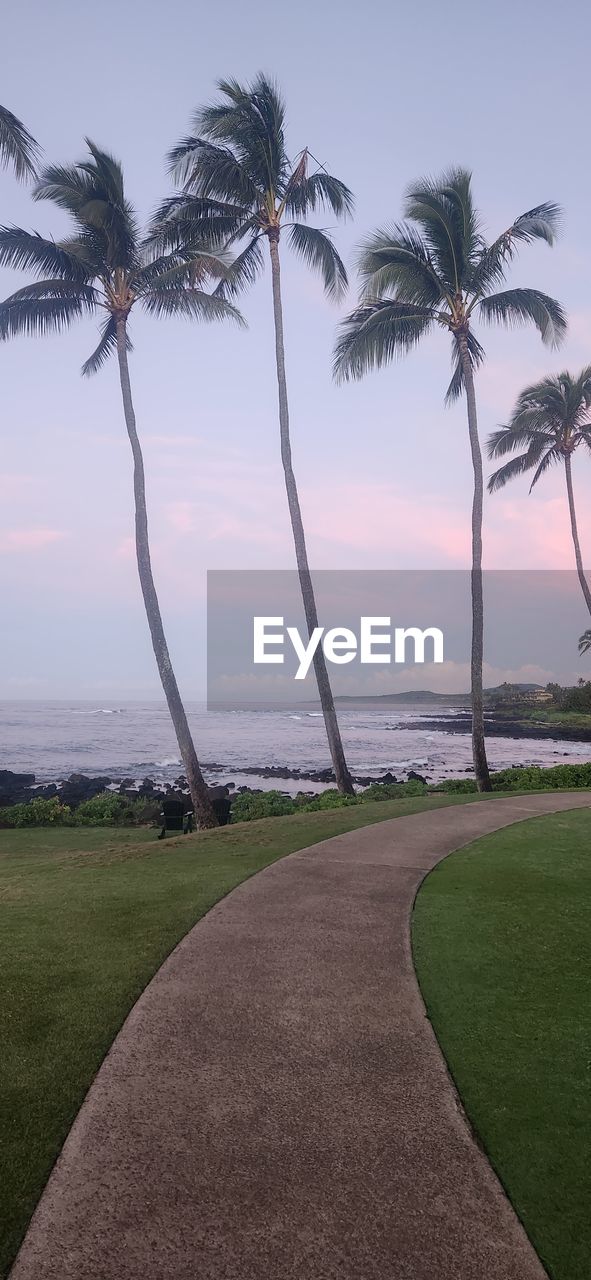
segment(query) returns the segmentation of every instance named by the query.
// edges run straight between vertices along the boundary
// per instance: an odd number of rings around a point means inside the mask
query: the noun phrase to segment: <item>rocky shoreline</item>
[[[564,741],[591,742],[591,728],[563,727],[553,724],[520,719],[496,718],[485,713],[485,732],[488,737],[505,737],[517,739],[521,738]],[[450,734],[471,734],[472,718],[470,711],[461,711],[452,717],[427,719],[423,719],[415,723],[409,721],[404,728],[410,730],[425,730],[431,732],[435,731]]]
[[[39,797],[46,799],[59,798],[60,802],[72,808],[109,789],[131,800],[141,799],[157,803],[167,799],[182,799],[189,809],[190,801],[187,780],[182,774],[172,782],[161,785],[148,777],[139,782],[131,777],[115,778],[105,775],[91,776],[76,772],[57,782],[38,783],[34,773],[20,773],[4,769],[0,773],[0,808],[28,802]],[[335,782],[333,770],[329,769],[307,771],[278,766],[247,766],[235,771],[239,774],[280,781],[310,782],[329,786]],[[429,780],[411,769],[404,778],[398,777],[390,771],[377,775],[353,775],[353,783],[362,789],[375,783],[393,783],[412,780],[424,782]],[[239,794],[259,792],[260,788],[238,785],[231,779],[210,788],[211,793]],[[214,762],[203,765],[205,773],[229,774],[227,767]]]

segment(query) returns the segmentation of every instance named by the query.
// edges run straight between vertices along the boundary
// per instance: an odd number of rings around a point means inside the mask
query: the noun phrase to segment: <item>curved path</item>
[[[12,1280],[484,1280],[542,1280],[545,1274],[463,1116],[421,1001],[410,954],[409,923],[414,895],[425,873],[450,851],[486,833],[534,815],[591,804],[590,793],[498,799],[394,819],[327,840],[276,863],[235,890],[195,926],[162,967],[127,1019],[87,1096],[42,1198],[12,1273]]]

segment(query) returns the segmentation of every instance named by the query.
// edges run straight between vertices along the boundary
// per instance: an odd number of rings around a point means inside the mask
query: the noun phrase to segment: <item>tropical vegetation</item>
[[[196,236],[231,246],[245,244],[217,288],[217,295],[233,296],[256,279],[264,264],[262,245],[267,240],[271,269],[281,454],[300,585],[309,637],[318,625],[318,613],[292,456],[285,354],[279,244],[282,231],[286,231],[290,248],[321,277],[327,295],[335,301],[341,299],[348,283],[345,267],[328,232],[308,224],[307,218],[318,209],[328,209],[337,219],[351,214],[354,197],[344,183],[319,166],[310,171],[311,154],[306,147],[291,163],[285,136],[285,106],[277,87],[261,74],[251,86],[227,79],[219,82],[220,102],[196,111],[192,132],[170,152],[171,169],[183,185],[181,192],[163,202],[155,227],[155,240],[183,252]],[[353,794],[353,785],[345,757],[324,653],[318,645],[313,662],[337,787],[345,794]]]
[[[474,319],[513,327],[532,322],[547,345],[556,346],[564,335],[567,321],[559,302],[533,287],[498,290],[520,245],[540,240],[553,245],[561,212],[555,203],[541,204],[521,215],[489,245],[483,236],[480,217],[473,200],[470,172],[457,167],[436,180],[424,179],[412,184],[406,195],[403,222],[377,231],[363,244],[359,259],[362,294],[359,306],[343,323],[336,349],[335,368],[338,379],[358,378],[409,351],[432,330],[439,328],[450,334],[452,345],[453,375],[447,391],[448,403],[465,394],[474,480],[472,510],[472,635],[471,658],[472,734],[474,768],[479,789],[491,789],[484,736],[483,689],[483,601],[482,568],[483,471],[478,429],[474,374],[486,355],[473,327]]]
[[[488,442],[488,456],[495,459],[510,454],[514,455],[491,475],[487,485],[490,494],[500,490],[512,479],[533,471],[530,493],[543,475],[556,464],[563,464],[571,529],[577,573],[587,608],[591,615],[591,593],[584,570],[577,523],[572,474],[572,458],[581,445],[591,450],[591,366],[586,366],[576,377],[565,371],[555,376],[549,376],[524,390],[520,395],[509,422],[490,435]]]
[[[243,322],[235,300],[263,271],[267,242],[271,272],[281,454],[300,585],[309,633],[318,625],[318,613],[293,462],[285,358],[280,249],[283,235],[303,264],[318,273],[329,299],[342,301],[347,288],[347,272],[329,231],[309,221],[321,211],[341,220],[353,212],[353,193],[304,147],[292,158],[287,144],[285,104],[275,83],[262,73],[251,83],[220,79],[217,101],[196,111],[190,132],[168,154],[178,189],[162,201],[144,235],[125,191],[122,167],[111,154],[88,141],[88,156],[74,165],[50,165],[37,177],[40,148],[21,121],[6,108],[0,108],[0,163],[11,166],[18,179],[34,178],[33,199],[50,201],[70,217],[70,230],[58,240],[16,227],[0,227],[0,265],[32,272],[35,280],[14,292],[0,307],[0,338],[56,332],[89,315],[102,316],[98,345],[82,367],[85,375],[96,373],[112,355],[117,358],[125,421],[133,456],[136,548],[139,576],[154,651],[200,827],[216,823],[171,661],[151,564],[143,457],[134,410],[129,367],[131,313],[136,304],[153,316]],[[473,474],[471,594],[472,600],[471,684],[473,761],[478,789],[491,787],[485,744],[482,677],[484,630],[482,569],[483,475],[474,378],[485,356],[474,322],[535,326],[547,346],[558,346],[567,323],[561,304],[538,288],[502,287],[519,247],[539,241],[553,245],[560,223],[559,205],[549,201],[529,209],[491,242],[484,237],[468,171],[456,167],[435,179],[421,179],[407,190],[402,222],[378,229],[362,245],[358,264],[362,288],[358,307],[343,321],[336,347],[335,368],[337,379],[357,378],[407,352],[432,330],[443,329],[451,338],[453,370],[445,401],[465,397]],[[591,596],[583,566],[572,484],[572,455],[580,444],[590,445],[591,365],[578,375],[549,376],[523,392],[508,424],[488,440],[491,457],[513,454],[489,479],[489,491],[499,489],[513,476],[533,470],[532,487],[555,461],[564,465],[576,567],[590,614]],[[353,795],[323,649],[316,647],[314,666],[337,786],[341,795]],[[579,640],[581,654],[591,648],[591,628]]]
[[[19,119],[5,107],[0,106],[0,163],[5,167],[11,166],[18,180],[33,179],[36,175],[36,169],[41,153],[39,145]]]
[[[122,168],[114,158],[87,139],[89,157],[71,166],[49,166],[44,170],[33,191],[34,200],[49,200],[70,215],[72,233],[58,241],[15,227],[0,227],[0,264],[31,271],[38,279],[15,292],[0,307],[0,337],[4,339],[24,334],[42,335],[61,330],[86,315],[101,317],[99,343],[82,368],[85,375],[95,374],[113,354],[117,356],[125,421],[133,457],[136,549],[139,576],[156,662],[181,753],[197,819],[202,827],[218,825],[201,771],[169,653],[151,564],[143,455],[137,430],[128,361],[131,344],[128,325],[131,313],[136,305],[157,319],[178,316],[207,321],[228,319],[242,321],[233,303],[202,288],[205,281],[222,276],[226,268],[221,252],[213,253],[206,244],[186,241],[182,250],[154,256],[148,253],[140,234],[136,214],[125,194]]]

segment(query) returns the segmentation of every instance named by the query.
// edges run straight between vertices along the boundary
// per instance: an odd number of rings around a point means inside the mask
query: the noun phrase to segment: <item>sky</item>
[[[164,156],[188,128],[194,108],[213,99],[218,77],[253,78],[260,69],[277,78],[287,102],[287,143],[292,155],[306,147],[354,191],[357,212],[345,225],[325,217],[351,273],[350,296],[337,308],[325,299],[318,281],[283,247],[285,329],[294,457],[312,565],[318,569],[463,569],[470,563],[471,470],[464,405],[442,405],[451,369],[449,343],[439,332],[403,361],[354,385],[334,386],[330,360],[337,322],[356,300],[355,249],[370,230],[399,218],[405,189],[412,179],[461,163],[473,171],[475,196],[491,239],[535,203],[557,199],[566,212],[558,246],[525,246],[510,272],[509,283],[535,286],[558,297],[569,313],[569,334],[560,352],[545,349],[535,331],[482,331],[488,359],[477,380],[481,439],[506,420],[519,389],[546,374],[591,363],[588,126],[588,50],[591,20],[587,5],[498,1],[494,9],[462,0],[406,5],[378,0],[359,5],[303,0],[291,8],[260,0],[210,9],[184,0],[116,0],[89,7],[70,0],[22,0],[3,16],[1,101],[23,120],[53,162],[70,162],[83,156],[85,134],[123,161],[128,195],[144,220],[170,188]],[[93,321],[85,321],[63,336],[7,342],[0,349],[2,416],[0,464],[0,698],[146,698],[160,694],[137,578],[133,545],[132,470],[114,362],[92,380],[82,380],[79,366],[96,344]],[[293,553],[279,454],[269,270],[240,302],[249,329],[133,317],[132,382],[146,465],[154,569],[173,661],[185,696],[201,697],[205,688],[205,606],[207,569],[292,569]],[[572,569],[572,554],[562,474],[556,469],[530,495],[523,480],[485,502],[484,556],[487,568]],[[34,202],[8,171],[1,171],[1,220],[59,236],[68,225],[58,210]],[[576,456],[575,481],[583,550],[591,559],[590,459]],[[8,270],[0,272],[2,297],[25,281]]]

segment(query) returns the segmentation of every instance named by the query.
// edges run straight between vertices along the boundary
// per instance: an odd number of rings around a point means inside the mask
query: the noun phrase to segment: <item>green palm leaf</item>
[[[528,450],[521,454],[516,456],[502,466],[490,476],[487,487],[491,494],[503,488],[510,480],[526,473],[538,464],[543,451],[547,446],[547,441],[536,442],[532,441]],[[552,453],[552,447],[548,452]]]
[[[6,108],[0,106],[0,163],[5,166],[11,165],[18,180],[23,180],[36,177],[36,166],[40,157],[40,148],[38,144],[19,119]]]
[[[215,291],[218,296],[225,297],[235,297],[246,288],[252,285],[264,267],[264,261],[260,241],[260,235],[256,234],[242,252],[234,258],[229,265]]]
[[[338,381],[360,377],[373,368],[380,368],[396,356],[404,354],[414,347],[437,320],[437,315],[433,310],[395,301],[378,301],[359,308],[342,323],[335,351],[335,375]]]
[[[52,332],[58,332],[67,327],[75,320],[93,311],[95,306],[94,300],[91,304],[80,295],[33,298],[14,295],[0,305],[0,339],[24,335],[42,336]]]
[[[185,139],[169,153],[169,167],[175,178],[185,183],[185,193],[223,203],[229,203],[250,208],[258,202],[258,190],[250,175],[231,150],[217,146],[205,139],[193,137]]]
[[[437,304],[446,298],[446,285],[438,276],[421,237],[412,227],[395,224],[391,230],[378,229],[362,246],[358,260],[358,269],[364,285],[363,294],[367,299],[386,296],[395,296],[401,300],[428,306]]]
[[[483,253],[474,273],[471,284],[475,294],[485,294],[492,288],[502,283],[505,277],[508,264],[516,254],[518,246],[540,240],[552,247],[560,228],[562,213],[560,207],[552,202],[546,202],[524,213]]]
[[[453,374],[445,396],[445,404],[451,404],[465,392],[465,378],[461,352],[458,336],[453,334]],[[466,337],[471,364],[473,369],[477,369],[482,363],[485,357],[484,349],[472,331],[468,330]]]
[[[346,217],[352,214],[354,206],[354,199],[352,193],[344,183],[322,170],[288,184],[288,188],[285,197],[285,207],[288,212],[300,217],[318,208],[330,210],[338,217]]]
[[[38,232],[27,232],[17,227],[0,227],[0,266],[8,266],[18,270],[26,269],[45,275],[49,272],[62,279],[76,279],[82,281],[88,278],[88,270],[84,263],[65,245],[43,237]]]
[[[553,347],[558,346],[566,331],[567,321],[563,309],[557,301],[538,290],[517,288],[494,294],[482,299],[478,305],[481,318],[488,322],[499,322],[510,328],[531,322],[535,325],[545,343]]]
[[[140,298],[145,311],[154,316],[161,318],[180,316],[208,322],[229,319],[244,327],[246,323],[239,310],[225,299],[216,294],[210,294],[202,290],[187,288],[178,288],[155,285]]]
[[[439,182],[428,180],[415,184],[408,190],[405,203],[405,217],[418,224],[423,239],[439,276],[445,283],[446,291],[453,294],[459,290],[465,277],[472,247],[472,228],[467,239],[463,238],[462,229],[466,214],[462,212],[460,201],[452,198],[450,190],[461,181],[464,188],[469,186],[469,175],[461,170],[444,176]]]
[[[101,338],[95,350],[82,366],[82,376],[90,376],[99,371],[111,356],[116,352],[117,342],[116,322],[114,316],[110,315],[101,328]],[[126,329],[126,348],[129,353],[133,349],[130,337]]]
[[[344,265],[330,237],[319,229],[300,223],[294,223],[289,228],[289,236],[291,247],[307,264],[321,276],[326,294],[335,301],[342,297],[346,290],[348,281]]]

